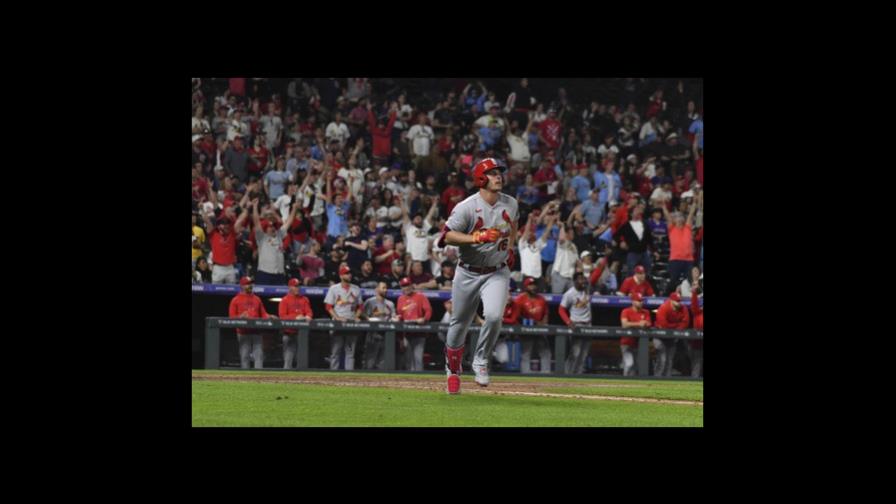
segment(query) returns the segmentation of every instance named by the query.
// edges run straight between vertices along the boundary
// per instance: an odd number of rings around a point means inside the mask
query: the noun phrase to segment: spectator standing
[[[679,211],[672,216],[663,205],[662,209],[668,225],[668,234],[670,246],[669,269],[670,280],[669,287],[670,292],[675,289],[693,265],[694,259],[693,226],[693,220],[697,205],[692,204],[686,219]]]

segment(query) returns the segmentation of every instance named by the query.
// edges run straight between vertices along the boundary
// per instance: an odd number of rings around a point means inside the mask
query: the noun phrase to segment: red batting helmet
[[[403,277],[400,281],[400,285],[401,287],[405,287],[413,284],[409,277]]]
[[[490,158],[486,158],[477,163],[473,171],[473,183],[478,187],[485,187],[488,181],[486,174],[489,171],[493,169],[500,169],[501,167],[496,159]]]

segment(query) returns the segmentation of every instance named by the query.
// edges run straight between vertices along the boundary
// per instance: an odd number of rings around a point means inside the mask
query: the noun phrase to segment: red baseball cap
[[[641,273],[645,273],[645,268],[641,265],[637,265],[634,270],[635,274]]]
[[[352,273],[351,272],[351,268],[345,265],[343,266],[341,266],[339,270],[339,274],[340,276],[343,275]]]
[[[678,292],[673,292],[669,295],[669,299],[674,301],[679,302],[681,301],[681,298]]]
[[[401,287],[405,287],[413,284],[410,278],[409,277],[405,277],[400,280],[400,285]]]
[[[629,298],[633,301],[643,302],[643,297],[640,293],[636,292],[632,292]]]
[[[252,279],[247,276],[245,276],[241,278],[239,282],[240,286],[249,285],[253,283]]]
[[[523,282],[523,287],[527,287],[530,285],[535,283],[536,281],[534,277],[526,277],[524,281]]]
[[[300,285],[300,284],[299,280],[295,278],[291,278],[288,283],[288,286],[291,287],[295,287]]]

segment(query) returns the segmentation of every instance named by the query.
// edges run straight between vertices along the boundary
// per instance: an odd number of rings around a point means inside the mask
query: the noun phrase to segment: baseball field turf
[[[192,426],[197,427],[255,426],[260,427],[568,427],[703,427],[703,382],[572,378],[493,376],[490,387],[478,388],[469,372],[462,376],[462,395],[450,396],[445,393],[444,374],[387,374],[331,372],[192,370]]]

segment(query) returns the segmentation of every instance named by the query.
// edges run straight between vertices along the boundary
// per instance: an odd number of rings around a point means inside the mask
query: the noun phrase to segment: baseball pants
[[[521,346],[521,373],[531,373],[531,359],[533,348],[537,351],[540,361],[540,373],[551,373],[551,363],[552,353],[547,336],[520,336]]]
[[[293,361],[295,357],[297,349],[297,335],[294,334],[290,335],[284,334],[282,337],[283,352],[284,360],[284,369],[293,369]]]
[[[240,360],[242,369],[249,369],[250,353],[254,363],[255,369],[263,369],[264,354],[262,344],[262,334],[238,334],[237,337],[239,345]]]
[[[381,333],[376,333],[372,332],[367,334],[365,341],[364,358],[364,369],[382,369],[384,364],[384,335]]]
[[[358,337],[356,333],[334,332],[331,337],[330,370],[339,370],[340,354],[344,349],[345,355],[345,370],[354,370],[355,352],[355,348]]]
[[[632,347],[628,345],[621,345],[621,349],[623,366],[623,376],[636,376],[636,364],[635,355],[636,347]]]
[[[423,356],[426,336],[415,336],[407,336],[408,346],[405,352],[406,364],[406,369],[412,371],[423,371]]]
[[[654,368],[654,376],[671,376],[671,372],[677,345],[677,339],[665,339],[654,338],[653,340],[656,351],[656,360]]]
[[[575,337],[571,337],[570,351],[565,364],[565,370],[566,374],[582,374],[584,369],[584,364],[590,350],[591,342],[591,338]]]
[[[691,348],[691,377],[695,378],[699,378],[702,372],[703,358],[703,348]]]
[[[487,366],[501,329],[504,310],[508,294],[510,271],[506,267],[488,274],[478,274],[470,272],[462,267],[457,267],[452,286],[453,309],[447,336],[446,347],[458,348],[464,345],[468,328],[476,313],[481,298],[483,305],[483,314],[484,320],[473,356],[473,364],[479,366]]]

